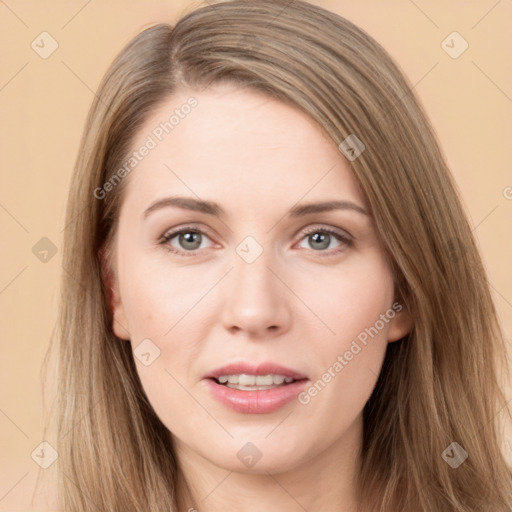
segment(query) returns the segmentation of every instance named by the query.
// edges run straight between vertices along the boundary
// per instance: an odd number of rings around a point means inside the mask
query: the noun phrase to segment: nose
[[[253,263],[248,263],[235,254],[233,270],[229,273],[227,286],[223,287],[222,307],[221,320],[224,328],[233,334],[244,333],[254,339],[268,339],[279,335],[289,329],[291,321],[291,300],[293,295],[284,283],[286,280],[270,257],[270,251],[264,251]]]

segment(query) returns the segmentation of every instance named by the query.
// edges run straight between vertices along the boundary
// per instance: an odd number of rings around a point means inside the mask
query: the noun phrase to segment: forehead
[[[306,194],[312,200],[329,192],[364,203],[364,198],[349,164],[335,145],[312,119],[298,109],[258,92],[223,84],[203,91],[181,90],[168,99],[155,110],[138,132],[132,145],[132,152],[146,146],[151,147],[130,173],[127,194],[144,202],[167,193],[185,193],[227,202],[236,194],[237,200],[261,209],[261,200],[277,201],[287,198],[285,203],[297,201]]]

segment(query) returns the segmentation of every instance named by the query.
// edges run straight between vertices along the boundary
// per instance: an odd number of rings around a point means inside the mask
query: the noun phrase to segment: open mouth
[[[214,398],[226,407],[238,413],[249,414],[262,414],[271,413],[285,406],[294,400],[310,380],[305,375],[279,365],[268,363],[256,365],[248,363],[234,363],[213,371],[203,379],[208,383],[208,389]]]
[[[234,374],[230,375],[221,375],[216,378],[212,378],[216,383],[230,388],[245,391],[261,391],[273,389],[280,387],[284,387],[299,381],[305,380],[307,379],[297,379],[277,374],[260,375],[240,374]]]

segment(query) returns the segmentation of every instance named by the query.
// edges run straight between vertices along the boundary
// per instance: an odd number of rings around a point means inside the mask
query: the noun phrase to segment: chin
[[[265,439],[267,433],[251,436],[247,434],[243,436],[238,436],[226,443],[211,443],[201,455],[217,466],[229,471],[240,473],[265,475],[269,473],[274,474],[286,472],[295,468],[309,458],[307,449],[304,445],[304,440],[287,438],[286,441],[278,436],[274,439],[269,438]],[[212,453],[211,446],[215,445],[218,451]]]

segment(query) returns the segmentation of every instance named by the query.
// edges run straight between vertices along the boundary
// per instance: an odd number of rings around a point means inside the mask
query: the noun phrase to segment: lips
[[[224,406],[238,413],[253,414],[271,413],[283,407],[292,401],[304,388],[309,380],[305,375],[295,370],[272,363],[253,364],[240,362],[218,368],[204,376],[204,380],[211,395]],[[257,385],[261,378],[272,375],[281,377],[274,379],[274,385],[262,386]],[[247,382],[247,376],[261,376],[256,381],[256,387],[241,384],[237,381]],[[234,377],[226,380],[227,376]]]

